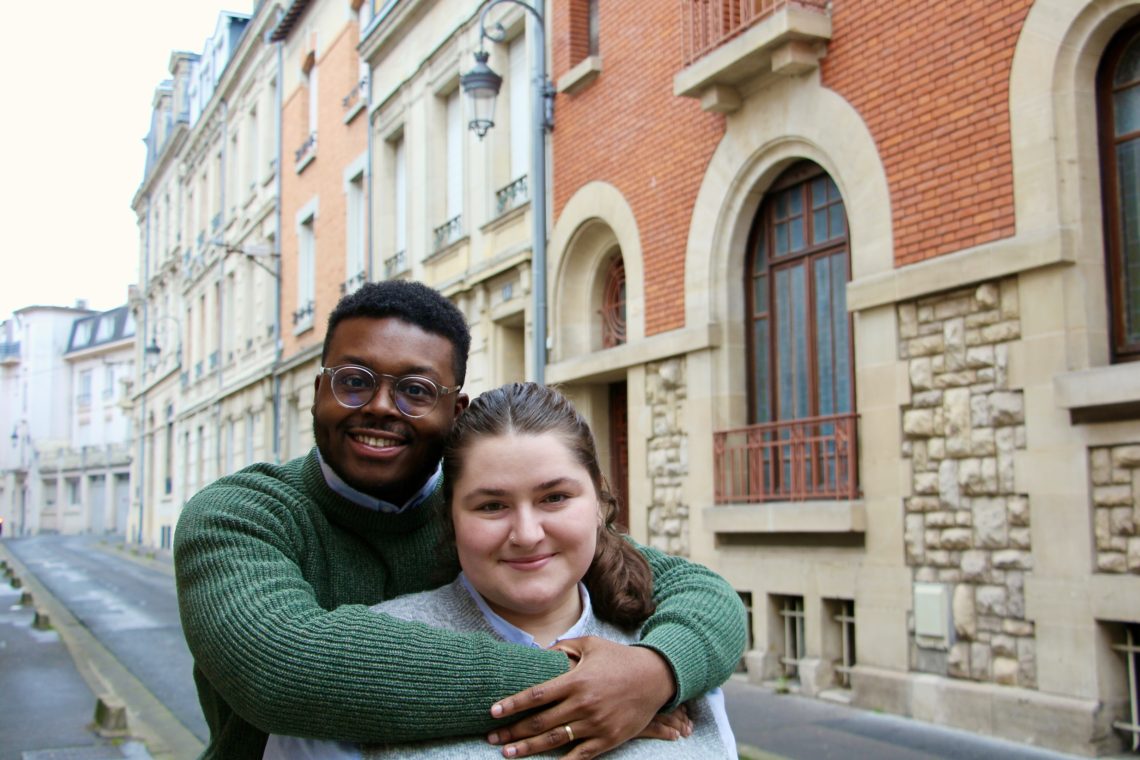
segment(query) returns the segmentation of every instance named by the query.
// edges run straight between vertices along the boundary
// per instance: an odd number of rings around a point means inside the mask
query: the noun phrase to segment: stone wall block
[[[973,428],[970,432],[970,451],[972,456],[979,457],[993,457],[997,452],[995,433],[994,429],[990,428]]]
[[[1008,569],[1031,569],[1032,565],[1032,556],[1027,552],[1014,549],[996,551],[993,553],[992,560],[994,567]]]
[[[993,426],[1012,425],[1024,423],[1024,407],[1022,393],[1013,391],[996,391],[988,395],[988,401],[991,414],[990,422]]]
[[[972,512],[968,509],[960,509],[955,514],[955,524],[962,527],[971,527],[973,523]]]
[[[913,393],[911,397],[911,406],[917,409],[938,407],[942,405],[943,393],[941,390],[927,390]]]
[[[907,511],[912,512],[928,512],[935,511],[941,508],[940,500],[936,497],[924,496],[914,496],[906,498],[906,503]]]
[[[991,650],[988,645],[978,642],[973,642],[970,648],[970,677],[976,680],[990,680],[991,676],[992,659]]]
[[[1004,454],[1011,454],[1015,449],[1015,436],[1013,427],[999,427],[994,430],[994,441],[997,452]]]
[[[1036,650],[1035,641],[1031,638],[1020,638],[1018,642],[1019,680],[1020,685],[1027,688],[1036,688]]]
[[[1140,468],[1140,445],[1128,445],[1126,446],[1119,446],[1112,449],[1112,454],[1113,466],[1117,468],[1132,469]]]
[[[933,437],[927,440],[927,445],[928,457],[932,460],[941,460],[946,457],[945,444],[945,439],[939,436]]]
[[[948,320],[953,321],[953,318],[963,316],[971,311],[971,301],[968,295],[946,298],[941,298],[934,303],[934,309],[933,316],[935,320]]]
[[[971,347],[967,349],[965,358],[967,367],[977,369],[988,368],[992,368],[994,364],[994,349],[992,345],[985,345]]]
[[[1034,626],[1032,622],[1020,620],[1005,619],[1002,624],[1001,631],[1008,634],[1019,637],[1030,637],[1034,635]]]
[[[976,371],[972,370],[960,370],[956,371],[950,371],[934,374],[933,384],[935,388],[967,388],[975,383],[977,379]]]
[[[899,338],[910,338],[917,334],[918,321],[916,308],[913,303],[903,303],[898,306],[897,311]]]
[[[979,550],[963,551],[961,565],[964,580],[977,582],[978,581],[984,580],[989,569],[988,552]]]
[[[1094,448],[1090,450],[1090,477],[1092,482],[1095,486],[1104,485],[1109,485],[1111,482],[1112,468],[1112,459],[1110,450],[1106,448]]]
[[[975,595],[976,610],[978,615],[990,615],[998,617],[1005,617],[1007,610],[1007,590],[1003,586],[978,586]]]
[[[1112,573],[1125,573],[1128,569],[1127,557],[1125,553],[1115,552],[1100,552],[1097,557],[1097,570],[1101,572]]]
[[[927,300],[919,302],[917,306],[917,318],[919,323],[926,323],[934,321],[935,318],[934,314],[933,301],[927,299]]]
[[[999,306],[1001,294],[1000,289],[1000,285],[996,283],[985,283],[975,288],[974,297],[977,305],[984,309],[993,309]]]
[[[1134,470],[1113,467],[1111,479],[1114,484],[1127,484],[1131,485]]]
[[[1008,362],[1009,348],[1008,344],[999,344],[994,347],[994,382],[997,387],[1003,389],[1008,388]]]
[[[952,616],[957,636],[962,639],[973,639],[977,632],[977,615],[976,611],[974,586],[963,583],[955,587],[952,597]]]
[[[1019,306],[1018,287],[1016,278],[1009,278],[1000,282],[1001,298],[1001,309],[1002,315],[1008,319],[1017,318],[1019,315]]]
[[[938,476],[938,491],[940,499],[940,505],[948,509],[957,509],[961,504],[960,490],[958,476],[958,461],[951,459],[944,459],[939,463]]]
[[[1111,532],[1115,535],[1131,536],[1136,534],[1136,530],[1133,520],[1133,511],[1131,506],[1126,507],[1117,507],[1110,510],[1110,526]]]
[[[980,342],[980,333],[977,328],[1003,321],[999,310],[988,310],[969,314],[965,316],[966,335],[968,340],[972,332],[977,336],[976,342]]]
[[[1029,528],[1025,527],[1009,528],[1009,543],[1012,548],[1027,550],[1031,549],[1031,533]]]
[[[927,545],[934,548],[940,548],[954,550],[970,549],[972,545],[972,530],[965,528],[951,528],[941,531],[927,531],[935,533],[938,546],[934,546],[928,541]]]
[[[913,409],[903,412],[903,434],[914,437],[929,437],[934,435],[934,411],[930,409]]]
[[[1113,552],[1118,552],[1124,554],[1127,552],[1127,543],[1128,539],[1122,536],[1114,535],[1110,537],[1107,547],[1107,550]]]
[[[931,528],[926,528],[924,532],[924,544],[927,549],[936,549],[945,548],[949,549],[955,547],[943,547],[941,544],[942,531]]]
[[[932,356],[942,353],[944,348],[942,334],[940,332],[936,334],[922,336],[910,339],[906,344],[908,348],[908,357]]]
[[[931,468],[928,457],[926,443],[924,439],[915,439],[912,443],[911,449],[912,467],[912,472],[928,471],[937,467]]]
[[[946,528],[955,526],[955,516],[953,512],[947,511],[937,511],[928,513],[925,518],[925,525],[929,528]]]
[[[971,673],[970,664],[970,644],[967,642],[959,642],[951,646],[947,659],[947,675],[951,677],[962,678],[969,678]]]
[[[991,343],[996,343],[1017,340],[1020,336],[1020,325],[1018,321],[1012,320],[985,326],[980,328],[981,337],[984,342]]]
[[[1018,682],[1018,677],[1020,669],[1020,663],[1016,658],[1008,657],[995,657],[993,661],[993,679],[995,683],[1006,685],[1016,685]]]
[[[904,545],[908,563],[917,564],[922,562],[925,554],[924,535],[924,521],[921,514],[907,514],[904,518]]]
[[[1093,503],[1099,507],[1106,507],[1131,505],[1133,501],[1132,487],[1129,485],[1110,485],[1094,487],[1093,492]]]
[[[1017,657],[1017,639],[1006,634],[997,634],[992,637],[990,642],[993,653],[996,657]]]
[[[1008,526],[1005,503],[1002,499],[977,498],[972,501],[973,520],[975,535],[974,545],[979,548],[991,548],[998,549],[1005,548],[1008,544]]]
[[[964,319],[959,318],[947,320],[943,325],[943,334],[945,354],[945,366],[947,370],[956,371],[964,369],[966,365],[966,354],[967,348],[964,335],[965,331]]]
[[[935,495],[939,493],[937,472],[919,472],[914,475],[914,493],[922,495]]]
[[[991,418],[989,405],[987,395],[979,394],[969,396],[970,412],[970,422],[972,426],[982,428],[991,427]]]
[[[918,330],[919,337],[942,334],[943,330],[942,322],[935,321],[934,322],[920,323]]]
[[[1128,572],[1135,573],[1140,572],[1140,538],[1134,537],[1128,539],[1127,545],[1126,564]]]
[[[910,360],[908,367],[909,373],[909,377],[912,388],[918,390],[927,390],[931,388],[933,376],[931,366],[931,361],[929,357],[919,357]]]
[[[1028,498],[1024,496],[1011,496],[1006,500],[1009,525],[1014,526],[1025,527],[1030,524],[1030,515]]]
[[[926,555],[928,564],[937,567],[950,567],[956,564],[952,560],[950,551],[939,549],[927,551]]]
[[[963,573],[957,568],[946,568],[942,569],[939,569],[937,576],[937,583],[954,584],[961,582],[963,579]]]
[[[999,454],[996,459],[997,477],[997,487],[998,493],[1005,494],[1010,494],[1014,492],[1015,488],[1015,474],[1014,457],[1009,454]]]

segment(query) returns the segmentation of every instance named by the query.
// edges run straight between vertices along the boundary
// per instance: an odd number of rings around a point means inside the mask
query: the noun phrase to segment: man
[[[642,548],[654,571],[658,612],[645,623],[641,645],[628,647],[590,638],[577,640],[577,663],[571,672],[566,654],[505,645],[485,637],[454,634],[368,612],[368,605],[403,594],[433,588],[454,577],[459,567],[453,554],[442,555],[432,501],[440,497],[439,463],[443,440],[469,400],[462,392],[470,337],[462,314],[441,294],[416,282],[371,283],[343,298],[329,318],[313,407],[315,451],[283,465],[258,464],[209,485],[186,505],[175,534],[174,553],[182,625],[195,661],[195,679],[211,736],[203,758],[260,758],[268,732],[371,743],[398,742],[485,732],[507,757],[522,757],[577,741],[571,757],[592,757],[638,734],[661,708],[673,707],[724,682],[739,658],[745,637],[742,604],[727,583],[702,567]],[[534,708],[536,713],[509,726],[503,720]]]

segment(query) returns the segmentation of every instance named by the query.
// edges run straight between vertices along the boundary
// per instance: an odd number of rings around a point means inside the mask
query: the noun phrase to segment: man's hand
[[[675,685],[671,667],[661,656],[649,648],[619,644],[595,637],[562,641],[555,647],[565,652],[577,664],[568,673],[501,700],[490,709],[495,718],[507,717],[538,708],[545,708],[514,724],[490,733],[487,738],[492,744],[503,745],[502,754],[506,758],[525,757],[574,742],[580,742],[566,757],[578,760],[593,758],[647,731],[661,707],[674,697]],[[670,724],[659,724],[655,735],[664,739]]]

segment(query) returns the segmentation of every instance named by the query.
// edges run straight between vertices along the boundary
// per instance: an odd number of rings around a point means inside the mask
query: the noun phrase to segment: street
[[[23,588],[14,588],[8,578],[0,586],[0,692],[6,696],[0,715],[0,760],[102,759],[123,757],[189,759],[199,752],[207,735],[191,676],[191,659],[180,631],[170,557],[139,556],[114,544],[87,537],[41,536],[0,542],[0,557],[15,569]],[[742,757],[757,760],[851,758],[905,760],[1009,758],[1013,760],[1064,760],[1070,756],[989,739],[894,716],[881,715],[750,685],[739,675],[725,685],[728,710]],[[100,739],[90,730],[96,694],[110,692],[126,703],[132,736],[142,741],[120,743]],[[51,610],[53,630],[36,631],[31,625],[33,609],[19,603],[24,590],[32,590],[36,608]]]

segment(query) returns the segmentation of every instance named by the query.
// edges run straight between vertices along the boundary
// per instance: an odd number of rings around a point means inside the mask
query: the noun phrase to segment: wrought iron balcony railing
[[[850,413],[761,424],[714,433],[714,501],[719,504],[759,503],[763,502],[854,499],[858,497],[857,413]]]
[[[316,149],[317,134],[315,131],[310,133],[306,139],[299,148],[295,150],[295,163],[299,164],[317,150]]]
[[[788,6],[797,6],[827,12],[828,0],[680,0],[682,33],[682,51],[683,65],[687,66],[738,35],[751,26],[780,8]]]
[[[523,175],[506,186],[496,192],[496,214],[500,215],[520,205],[529,199],[527,175]]]
[[[350,277],[340,285],[340,291],[341,295],[345,295],[358,289],[365,281],[365,272],[362,270]]]
[[[408,270],[407,254],[405,250],[402,250],[385,260],[384,265],[385,279],[391,279]]]
[[[294,325],[297,325],[307,320],[311,320],[312,315],[314,314],[315,305],[313,300],[309,300],[303,305],[292,313],[292,320]]]
[[[433,230],[433,251],[438,251],[446,247],[458,239],[462,236],[462,215],[456,215],[444,223]]]

